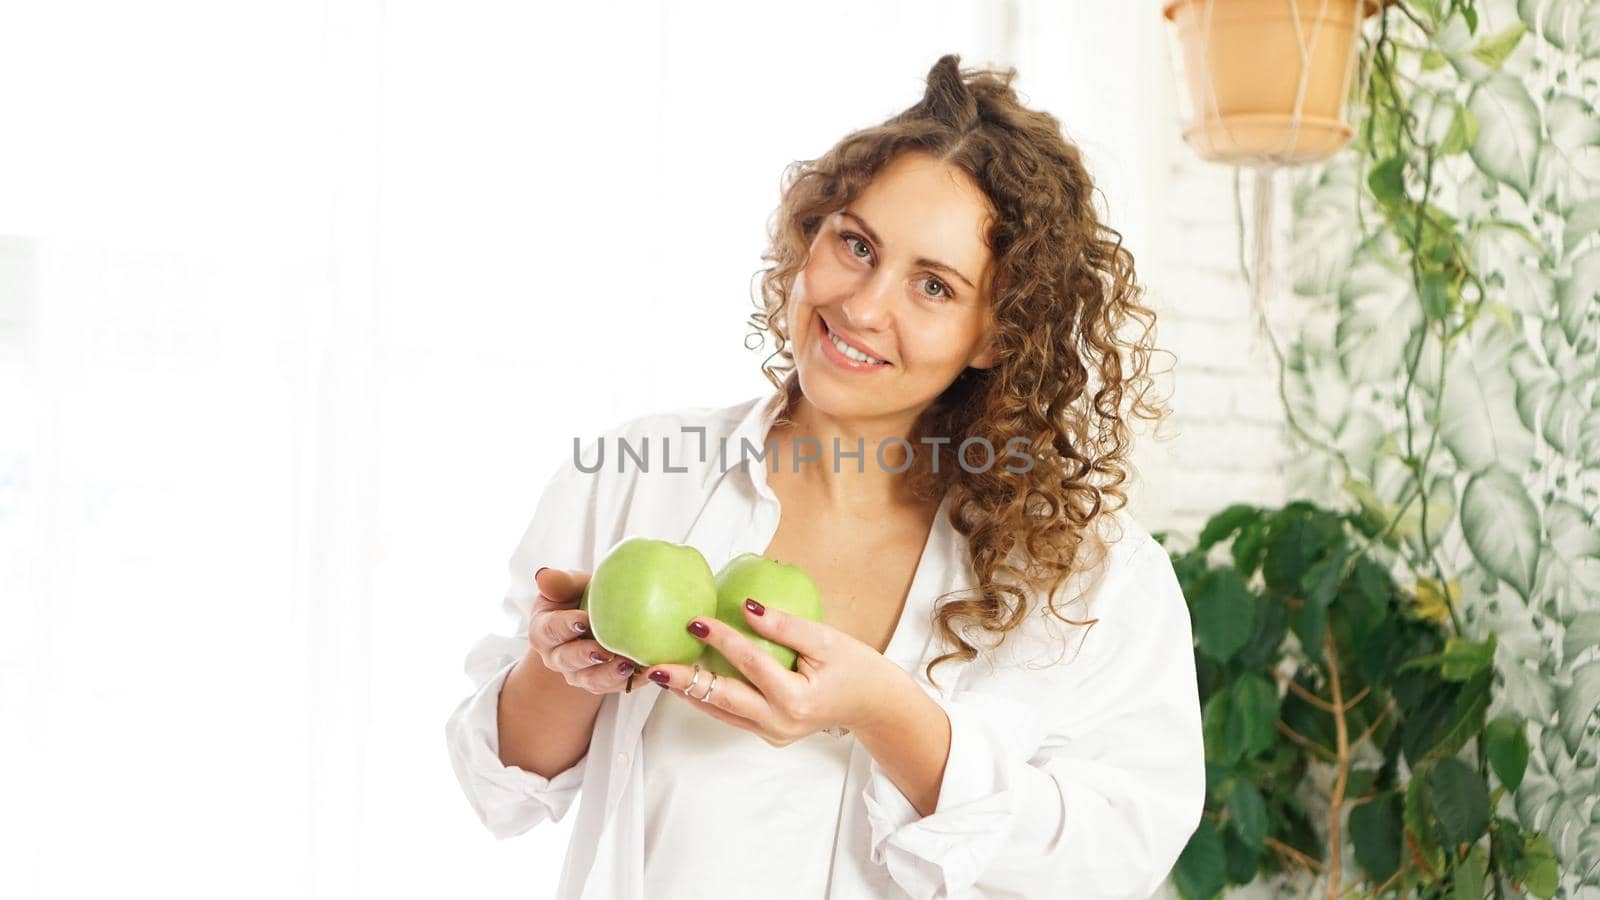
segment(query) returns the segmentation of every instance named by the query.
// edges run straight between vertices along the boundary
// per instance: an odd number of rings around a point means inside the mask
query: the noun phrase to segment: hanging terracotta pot
[[[1236,164],[1299,164],[1325,159],[1345,144],[1354,132],[1344,117],[1360,23],[1380,8],[1380,0],[1168,0],[1163,7],[1164,16],[1176,25],[1192,113],[1182,132],[1185,140],[1203,159]]]

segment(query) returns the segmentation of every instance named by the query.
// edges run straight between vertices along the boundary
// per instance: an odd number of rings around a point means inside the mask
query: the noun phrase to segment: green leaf
[[[1224,739],[1229,759],[1259,754],[1272,746],[1276,738],[1276,722],[1278,718],[1279,701],[1275,687],[1262,675],[1253,672],[1240,675],[1233,685]]]
[[[1359,668],[1361,677],[1369,684],[1386,682],[1397,670],[1407,651],[1400,620],[1390,618],[1382,620],[1369,634],[1359,648]]]
[[[1310,659],[1320,664],[1324,658],[1323,646],[1327,623],[1327,607],[1309,598],[1304,598],[1294,615],[1292,627],[1300,643],[1302,649]]]
[[[1225,886],[1225,854],[1222,839],[1214,820],[1203,818],[1179,857],[1173,872],[1174,881],[1185,896],[1197,900],[1208,900],[1221,892]]]
[[[1570,255],[1581,242],[1592,234],[1600,233],[1600,197],[1591,197],[1577,201],[1567,213],[1563,231],[1563,252]]]
[[[1246,847],[1253,851],[1259,851],[1264,848],[1269,826],[1267,811],[1264,799],[1255,785],[1246,781],[1238,781],[1228,801],[1230,827]]]
[[[1493,671],[1486,668],[1464,684],[1456,697],[1451,717],[1438,734],[1428,753],[1437,756],[1454,756],[1468,740],[1481,732],[1484,726],[1484,717],[1491,698]]]
[[[1524,722],[1507,717],[1498,717],[1486,726],[1484,737],[1485,752],[1496,775],[1509,791],[1515,792],[1522,782],[1530,751]]]
[[[1451,308],[1449,287],[1442,273],[1434,270],[1425,272],[1422,279],[1421,302],[1425,316],[1434,321],[1445,320]]]
[[[1287,610],[1281,599],[1271,596],[1258,596],[1255,601],[1256,605],[1255,627],[1247,643],[1234,657],[1236,665],[1243,670],[1261,670],[1276,658],[1283,642],[1287,625]]]
[[[1475,163],[1484,173],[1516,190],[1525,201],[1529,200],[1533,184],[1536,154],[1540,139],[1540,120],[1538,108],[1521,79],[1503,72],[1498,72],[1474,87],[1466,102],[1479,124],[1479,130],[1470,152]]]
[[[1524,863],[1524,838],[1520,827],[1515,820],[1497,815],[1491,822],[1490,829],[1493,836],[1493,851],[1497,867],[1510,880],[1521,882]]]
[[[1240,529],[1250,522],[1259,520],[1261,513],[1260,508],[1247,504],[1233,504],[1211,517],[1203,527],[1197,541],[1197,549],[1204,550],[1223,540],[1230,538]]]
[[[1600,8],[1590,0],[1517,0],[1518,17],[1531,27],[1538,27],[1543,37],[1555,47],[1576,54],[1593,56],[1600,52]]]
[[[1232,829],[1222,831],[1226,860],[1226,877],[1229,884],[1247,884],[1253,880],[1260,869],[1263,851],[1247,848]]]
[[[1475,558],[1484,569],[1511,586],[1527,601],[1531,595],[1540,552],[1538,512],[1520,479],[1497,466],[1471,477],[1463,491],[1461,522],[1464,537]]]
[[[1600,610],[1589,610],[1578,614],[1568,625],[1563,636],[1563,660],[1569,663],[1574,662],[1581,652],[1592,647],[1600,647]]]
[[[1519,21],[1481,42],[1472,52],[1472,56],[1490,68],[1498,69],[1510,55],[1527,30],[1527,26]]]
[[[1259,519],[1245,524],[1232,544],[1231,552],[1235,566],[1239,573],[1246,575],[1255,571],[1260,565],[1267,535],[1265,523]]]
[[[1403,819],[1404,805],[1401,796],[1393,792],[1382,792],[1369,801],[1352,809],[1349,815],[1349,827],[1356,859],[1374,883],[1383,883],[1398,869],[1403,845]]]
[[[1299,581],[1299,591],[1309,601],[1325,607],[1332,602],[1340,585],[1344,566],[1352,553],[1351,547],[1341,545],[1333,553],[1318,560],[1305,570]]]
[[[1558,686],[1556,691],[1558,723],[1569,753],[1576,755],[1584,735],[1584,730],[1600,705],[1600,660],[1594,660],[1572,670],[1570,685]]]
[[[1438,419],[1438,435],[1465,473],[1478,473],[1495,466],[1510,472],[1525,472],[1533,460],[1534,438],[1519,418],[1516,407],[1518,382],[1512,367],[1520,364],[1519,352],[1528,353],[1525,342],[1513,337],[1509,331],[1492,326],[1490,319],[1483,318],[1468,341],[1459,341],[1448,355],[1445,382]],[[1428,371],[1426,359],[1419,364],[1419,373]]]
[[[1231,702],[1231,696],[1226,689],[1221,689],[1211,696],[1203,708],[1203,735],[1207,761],[1230,766],[1239,756],[1230,753],[1226,738],[1226,728],[1229,717]]]
[[[1436,876],[1443,871],[1444,859],[1438,841],[1435,820],[1436,813],[1431,800],[1431,793],[1426,776],[1431,769],[1425,767],[1413,770],[1412,776],[1405,793],[1403,819],[1407,832],[1411,834],[1428,874]]]
[[[1559,93],[1549,98],[1545,110],[1546,126],[1551,140],[1564,154],[1573,155],[1586,148],[1600,144],[1600,118],[1591,104],[1582,98],[1567,94]]]
[[[1400,155],[1395,155],[1381,161],[1372,168],[1368,176],[1368,187],[1374,198],[1381,204],[1388,206],[1399,206],[1407,201],[1404,178],[1405,158]]]
[[[1492,664],[1495,648],[1495,637],[1492,633],[1487,641],[1475,642],[1453,635],[1447,639],[1445,649],[1439,653],[1410,660],[1401,667],[1402,671],[1417,669],[1440,669],[1441,677],[1449,681],[1466,681]]]
[[[1220,663],[1226,663],[1251,637],[1255,624],[1255,596],[1234,569],[1214,569],[1201,580],[1200,590],[1194,601],[1194,629],[1201,653]]]
[[[1435,745],[1454,717],[1457,699],[1461,691],[1460,685],[1430,679],[1426,681],[1429,688],[1423,692],[1414,707],[1407,709],[1404,698],[1400,691],[1401,683],[1397,679],[1397,691],[1405,714],[1400,727],[1403,752],[1408,763],[1415,769]]]
[[[1465,153],[1477,139],[1478,122],[1468,106],[1457,104],[1448,130],[1439,148],[1439,153],[1444,156],[1451,156]]]
[[[1544,900],[1551,900],[1559,885],[1560,875],[1558,861],[1548,838],[1542,834],[1525,832],[1523,883],[1529,893]]]
[[[1462,843],[1472,843],[1486,831],[1490,816],[1488,789],[1482,778],[1470,767],[1458,758],[1448,757],[1439,761],[1426,775],[1429,796],[1436,814],[1440,841],[1444,847],[1453,848]]]
[[[1362,797],[1373,787],[1376,782],[1378,774],[1376,770],[1364,768],[1357,768],[1350,771],[1346,782],[1345,797],[1353,799]]]
[[[1474,847],[1464,859],[1457,863],[1453,873],[1453,882],[1452,897],[1456,900],[1482,900],[1485,896],[1485,886],[1488,864],[1486,851],[1481,847]]]

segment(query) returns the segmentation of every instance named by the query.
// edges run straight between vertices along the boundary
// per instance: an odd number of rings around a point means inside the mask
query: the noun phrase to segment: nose
[[[887,320],[893,298],[893,289],[892,279],[885,268],[879,268],[860,288],[840,305],[846,324],[853,328],[867,330],[879,329]]]

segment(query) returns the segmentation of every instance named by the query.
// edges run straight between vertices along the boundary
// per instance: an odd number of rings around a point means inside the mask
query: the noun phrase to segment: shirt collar
[[[744,470],[758,494],[776,502],[776,496],[769,486],[767,478],[768,457],[757,458],[765,444],[782,405],[782,393],[770,393],[752,400],[727,442],[725,467]]]

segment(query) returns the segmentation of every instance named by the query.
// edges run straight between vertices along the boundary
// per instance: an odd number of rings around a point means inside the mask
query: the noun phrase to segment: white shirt
[[[1205,760],[1188,608],[1165,550],[1123,510],[1109,516],[1115,541],[1102,568],[1076,574],[1059,593],[1063,614],[1076,620],[1100,619],[1091,629],[1069,626],[1045,611],[1044,597],[1032,597],[1031,615],[997,649],[968,662],[947,661],[934,670],[939,686],[928,683],[923,666],[943,650],[932,624],[935,599],[975,584],[965,539],[948,523],[949,496],[936,517],[886,653],[948,714],[952,740],[935,811],[924,818],[859,744],[852,740],[825,896],[833,898],[1147,898],[1159,888],[1200,820],[1205,793]],[[446,728],[451,764],[472,807],[489,832],[503,839],[564,816],[580,800],[557,891],[557,900],[644,900],[648,792],[643,780],[665,770],[645,761],[644,729],[656,702],[674,702],[653,686],[603,697],[587,755],[551,780],[498,760],[497,700],[505,675],[523,653],[539,566],[591,570],[609,548],[626,537],[646,536],[695,546],[715,570],[740,552],[763,553],[777,530],[782,506],[765,479],[772,459],[757,460],[776,414],[775,394],[720,409],[692,408],[633,419],[584,444],[578,457],[590,468],[603,448],[604,466],[591,475],[569,460],[548,480],[530,525],[510,559],[511,584],[502,606],[515,623],[510,635],[486,635],[470,649],[464,666],[476,689],[450,714]],[[763,895],[812,898],[816,893],[791,892],[787,869],[773,873]],[[618,452],[619,438],[645,461]]]
[[[819,898],[828,896],[828,886],[855,738],[815,733],[779,749],[753,734],[726,724],[690,707],[695,702],[678,692],[655,703],[644,726],[640,763],[644,766],[645,807],[644,876],[651,900],[738,900],[768,896]],[[703,677],[694,693],[704,691]]]

